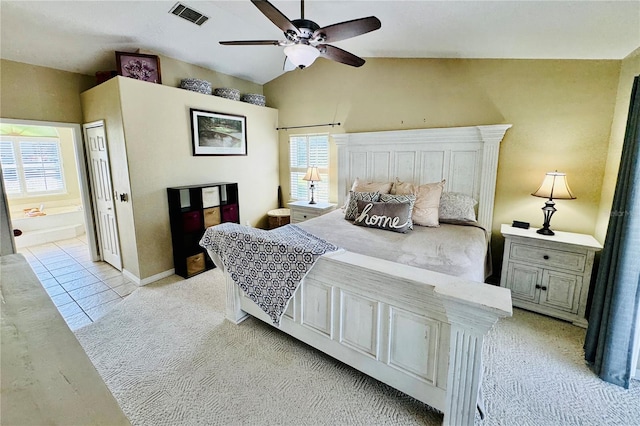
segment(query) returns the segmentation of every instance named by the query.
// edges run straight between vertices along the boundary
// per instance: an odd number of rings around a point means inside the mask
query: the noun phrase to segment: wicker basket
[[[290,209],[286,208],[277,209],[271,210],[267,213],[269,222],[269,229],[273,229],[290,223]]]

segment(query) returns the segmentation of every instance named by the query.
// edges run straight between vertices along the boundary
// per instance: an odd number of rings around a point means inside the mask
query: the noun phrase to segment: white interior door
[[[97,222],[100,251],[100,258],[122,271],[122,263],[114,201],[114,195],[111,178],[111,174],[105,130],[103,121],[83,125],[85,136],[91,181],[91,186],[94,203],[95,215]]]

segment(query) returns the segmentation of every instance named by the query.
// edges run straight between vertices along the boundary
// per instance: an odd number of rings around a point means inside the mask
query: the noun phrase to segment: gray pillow
[[[354,223],[356,225],[386,230],[402,233],[407,233],[410,229],[410,205],[408,202],[404,203],[396,203],[372,202],[357,200],[358,211]]]
[[[416,200],[416,196],[411,194],[401,195],[384,194],[380,194],[379,201],[389,203],[409,203],[410,208],[409,215],[409,229],[413,229],[412,212],[413,212],[414,204]]]
[[[358,211],[357,202],[359,200],[374,202],[379,200],[379,192],[361,192],[349,191],[349,199],[345,213],[345,220],[355,220]]]
[[[476,221],[475,206],[478,202],[470,196],[465,194],[453,192],[443,192],[441,195],[439,209],[439,220],[451,220]]]

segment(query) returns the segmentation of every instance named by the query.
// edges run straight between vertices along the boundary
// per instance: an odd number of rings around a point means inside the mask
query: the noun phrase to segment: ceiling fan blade
[[[320,51],[320,56],[332,60],[351,66],[358,67],[362,66],[365,62],[365,60],[344,50],[331,45],[322,44],[315,47]]]
[[[381,28],[381,23],[378,18],[373,16],[339,23],[321,28],[315,31],[312,38],[321,37],[321,42],[332,43],[370,32]]]
[[[282,45],[283,42],[276,40],[247,40],[245,41],[220,41],[219,43],[222,45],[273,45],[278,46]]]
[[[281,12],[274,6],[266,0],[251,0],[254,5],[270,20],[279,28],[285,33],[289,32],[293,32],[295,34],[300,34],[299,29]]]

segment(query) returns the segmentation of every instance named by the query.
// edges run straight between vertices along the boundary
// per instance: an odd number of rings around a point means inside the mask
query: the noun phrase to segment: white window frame
[[[13,136],[1,136],[0,141],[5,142],[10,142],[12,146],[15,164],[14,168],[16,169],[17,181],[19,185],[19,191],[10,192],[6,173],[7,165],[2,165],[3,171],[3,177],[5,181],[5,189],[9,198],[23,198],[37,196],[56,195],[63,194],[67,192],[60,139],[53,137],[35,137]],[[21,143],[42,143],[55,146],[57,157],[57,161],[53,162],[54,168],[58,169],[62,186],[51,190],[28,190],[28,179],[25,174],[25,166],[23,160],[23,152],[21,148]]]
[[[292,201],[310,199],[310,195],[309,182],[305,182],[307,189],[306,196],[302,197],[298,187],[301,179],[306,173],[308,167],[314,166],[318,167],[318,171],[322,180],[319,182],[314,182],[315,187],[314,196],[316,201],[328,202],[329,198],[330,179],[329,175],[330,165],[330,158],[329,133],[315,133],[311,134],[297,134],[289,136],[289,169],[290,183],[289,194]],[[295,166],[292,163],[292,147],[293,139],[306,138],[307,146],[306,164]],[[326,156],[326,164],[316,164],[317,162],[309,149],[310,145],[309,139],[313,137],[322,137],[326,138],[326,152],[322,154]]]

